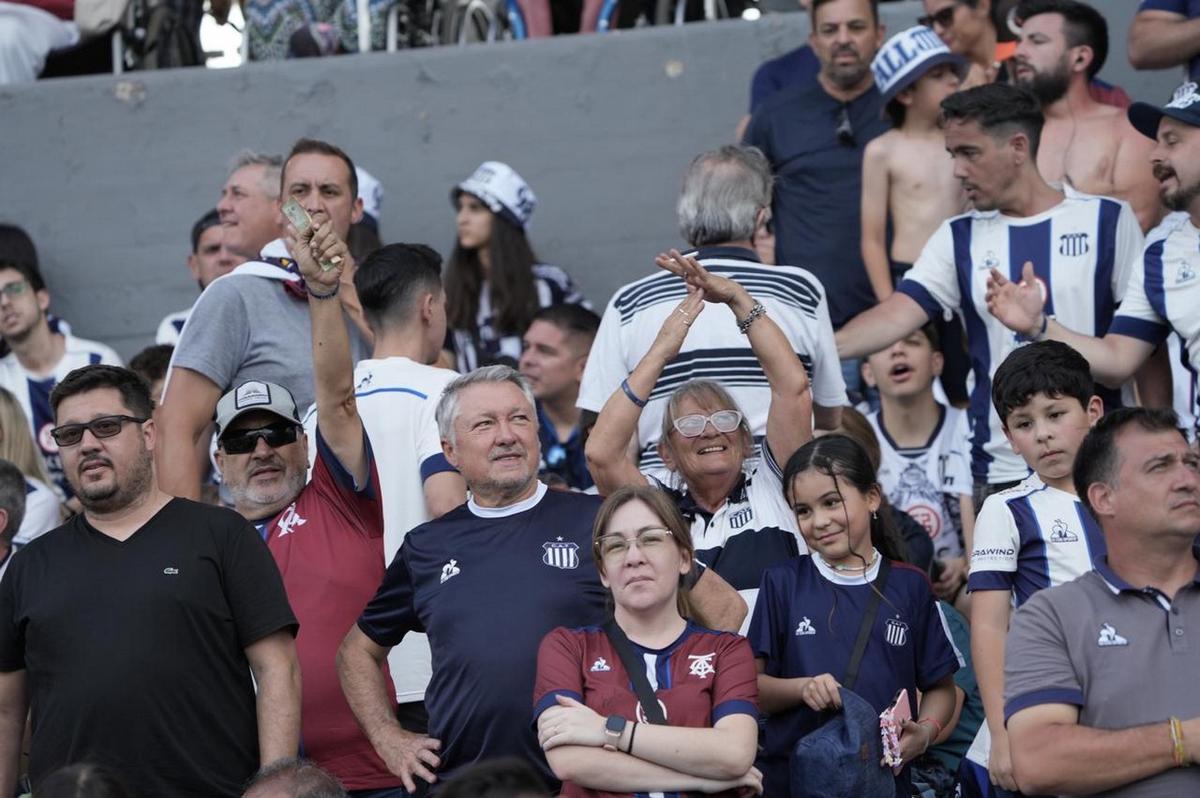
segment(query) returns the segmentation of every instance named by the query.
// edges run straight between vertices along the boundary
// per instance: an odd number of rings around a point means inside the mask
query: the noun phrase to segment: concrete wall
[[[423,241],[446,253],[454,237],[447,190],[483,159],[507,160],[530,181],[541,201],[530,234],[542,259],[566,267],[599,307],[616,286],[652,270],[652,255],[678,242],[672,210],[680,176],[693,154],[728,141],[746,104],[749,76],[759,62],[793,47],[807,34],[807,14],[780,14],[750,24],[742,21],[517,43],[253,65],[233,71],[190,70],[61,80],[0,89],[0,219],[23,225],[38,242],[56,313],[70,320],[78,334],[108,341],[128,357],[149,341],[161,316],[191,304],[197,292],[184,267],[190,226],[217,198],[229,158],[243,146],[282,153],[301,135],[334,140],[381,180],[387,192],[382,217],[384,240]],[[1133,73],[1125,62],[1123,33],[1115,35],[1112,66],[1104,73],[1137,96],[1160,99],[1168,95],[1178,73]],[[919,2],[885,4],[884,17],[893,30],[906,26],[921,12]],[[1125,31],[1134,6],[1127,0],[1105,0],[1115,32]]]

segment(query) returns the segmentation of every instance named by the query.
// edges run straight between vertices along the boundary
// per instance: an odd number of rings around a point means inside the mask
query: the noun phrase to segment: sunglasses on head
[[[835,134],[840,144],[853,147],[856,143],[848,106],[843,105],[840,110]]]
[[[113,437],[120,433],[126,422],[143,423],[148,419],[122,415],[112,415],[99,417],[87,423],[66,424],[53,428],[50,433],[56,444],[60,447],[72,446],[78,444],[82,439],[85,430],[89,431],[97,438],[108,438]]]
[[[256,448],[258,439],[263,439],[269,447],[276,448],[293,443],[299,438],[300,426],[295,424],[284,422],[279,422],[264,427],[237,431],[224,437],[220,441],[220,448],[227,454],[243,454],[252,452]]]
[[[917,21],[919,25],[932,28],[936,25],[944,28],[948,28],[952,26],[955,13],[960,2],[954,2],[933,14],[921,16]]]

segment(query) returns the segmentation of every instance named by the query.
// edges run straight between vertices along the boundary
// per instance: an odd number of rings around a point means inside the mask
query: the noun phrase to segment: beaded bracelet
[[[737,322],[739,332],[746,335],[752,323],[757,319],[766,314],[766,309],[761,302],[756,302],[745,318]]]

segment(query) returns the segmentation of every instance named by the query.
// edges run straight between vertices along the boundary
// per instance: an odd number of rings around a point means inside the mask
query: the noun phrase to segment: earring
[[[872,511],[872,518],[873,522],[878,520],[878,515],[877,511]]]

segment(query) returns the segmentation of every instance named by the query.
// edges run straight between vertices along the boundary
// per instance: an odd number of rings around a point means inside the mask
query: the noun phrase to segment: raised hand
[[[682,255],[678,250],[672,249],[665,253],[659,254],[655,260],[657,266],[684,279],[688,285],[702,290],[705,300],[729,305],[744,290],[734,281],[709,272],[692,256]]]
[[[1041,332],[1043,321],[1043,309],[1046,299],[1042,285],[1036,277],[1033,264],[1027,261],[1023,267],[1021,283],[1014,283],[997,269],[992,269],[988,280],[985,298],[989,312],[1008,328],[1031,339]]]
[[[349,249],[333,230],[331,221],[327,220],[319,226],[312,227],[301,233],[289,222],[286,231],[288,248],[296,261],[306,285],[315,293],[324,294],[337,290],[342,272],[349,261]]]

